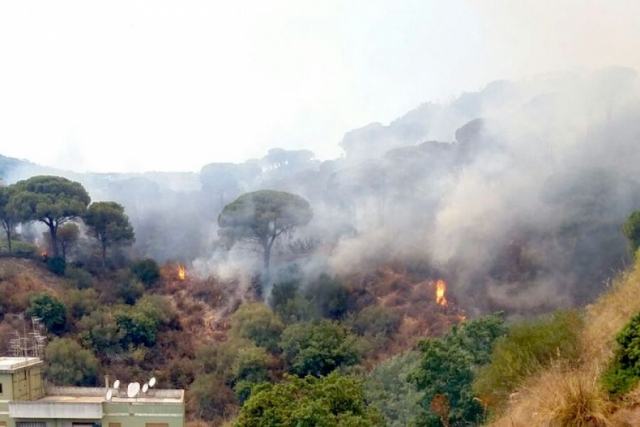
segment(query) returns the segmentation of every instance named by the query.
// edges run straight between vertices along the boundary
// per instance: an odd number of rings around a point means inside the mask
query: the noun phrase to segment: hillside
[[[581,351],[580,362],[577,366],[569,367],[560,364],[536,374],[514,393],[505,414],[490,425],[496,427],[522,427],[534,425],[618,426],[623,427],[640,425],[640,386],[638,385],[622,398],[610,398],[602,389],[602,376],[618,348],[615,337],[630,320],[640,312],[640,261],[635,266],[611,283],[610,289],[593,303],[584,308],[585,325],[580,337]]]
[[[246,349],[256,349],[254,345],[236,334],[237,322],[247,322],[234,314],[250,307],[264,307],[253,279],[240,274],[232,278],[221,280],[213,276],[201,277],[176,262],[168,262],[160,266],[158,282],[143,291],[131,287],[126,270],[90,274],[69,264],[63,277],[53,274],[41,258],[14,258],[0,257],[0,355],[11,355],[10,340],[31,329],[29,322],[23,323],[22,316],[33,307],[33,297],[44,293],[65,304],[65,327],[54,332],[44,330],[49,342],[64,339],[70,339],[81,344],[100,364],[98,375],[85,378],[86,384],[100,383],[100,378],[106,374],[124,381],[131,381],[142,375],[155,375],[162,386],[192,389],[195,379],[209,372],[209,364],[220,365],[215,375],[218,382],[227,378],[225,363],[230,363]],[[464,315],[447,292],[445,283],[425,272],[408,270],[405,266],[394,264],[340,278],[319,278],[322,287],[312,287],[299,296],[319,305],[307,314],[316,319],[331,319],[353,332],[360,365],[365,373],[382,361],[416,347],[418,341],[431,336],[439,336],[464,319]],[[123,313],[144,313],[147,302],[152,303],[161,314],[146,313],[168,319],[157,326],[153,342],[142,341],[130,347],[122,341],[124,331],[116,319]],[[235,399],[230,398],[224,411],[203,410],[203,403],[198,403],[194,393],[189,391],[188,418],[196,421],[201,416],[215,424],[237,412]],[[283,361],[279,349],[270,356],[269,378],[282,380]],[[303,319],[289,319],[281,312],[277,312],[291,326],[299,325]],[[217,383],[217,387],[233,392],[228,386]],[[280,334],[285,326],[278,320]],[[47,352],[47,361],[54,357]]]
[[[153,373],[163,387],[189,388],[189,418],[217,425],[252,412],[242,410],[257,390],[280,390],[276,387],[319,387],[297,381],[309,375],[320,377],[335,373],[331,380],[351,382],[362,398],[356,404],[369,421],[377,419],[372,406],[384,407],[385,422],[394,427],[418,420],[429,426],[458,422],[483,422],[488,413],[495,419],[509,402],[508,422],[530,423],[531,413],[548,420],[553,408],[544,406],[563,383],[595,398],[599,414],[592,419],[612,419],[633,406],[597,393],[597,383],[612,351],[615,335],[634,311],[635,271],[620,278],[612,291],[610,279],[630,263],[629,241],[622,227],[640,206],[639,140],[640,78],[634,70],[614,67],[517,82],[497,82],[448,102],[424,104],[387,125],[377,123],[347,132],[340,144],[345,156],[320,162],[311,151],[270,148],[263,157],[239,163],[206,163],[198,173],[82,174],[42,168],[16,159],[0,158],[0,175],[3,179],[1,212],[15,228],[13,253],[1,237],[0,327],[4,338],[28,329],[16,318],[23,313],[38,314],[46,324],[51,342],[96,363],[93,372],[83,371],[81,362],[68,368],[78,376],[51,378],[54,382],[96,385],[105,372],[124,381]],[[66,200],[58,185],[81,195],[77,210],[60,218],[67,227],[69,250],[60,258],[46,255],[55,233],[41,224],[49,219],[33,212]],[[107,210],[115,212],[111,228],[128,234],[126,240],[102,249],[89,211]],[[261,400],[267,393],[252,400],[251,405],[272,404]],[[512,383],[502,381],[503,367]],[[73,180],[38,175],[51,173]]]

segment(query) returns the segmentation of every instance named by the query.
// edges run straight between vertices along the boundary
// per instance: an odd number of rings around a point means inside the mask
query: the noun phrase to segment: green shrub
[[[620,396],[630,391],[635,385],[640,377],[640,312],[630,320],[616,336],[618,347],[614,356],[607,369],[603,374],[602,379],[603,386],[608,393],[615,397]]]
[[[383,417],[375,407],[369,405],[365,397],[361,380],[334,372],[326,376],[318,378],[310,376],[299,378],[287,375],[282,383],[275,384],[262,384],[254,387],[249,398],[245,403],[234,425],[238,427],[269,426],[295,427],[302,426],[345,427],[376,427],[385,425]]]
[[[67,279],[74,284],[77,288],[82,289],[92,288],[94,285],[94,279],[92,275],[86,270],[69,265],[67,265],[66,269],[64,274]]]
[[[45,359],[47,363],[45,366],[45,372],[48,380],[58,385],[87,386],[96,385],[98,376],[99,365],[97,360],[91,351],[83,348],[76,342],[68,338],[56,338],[48,344],[45,350]]]
[[[278,342],[284,326],[278,317],[265,304],[259,303],[244,303],[231,317],[231,324],[230,335],[235,338],[242,338],[251,340],[258,346],[262,347],[272,352],[278,351]]]
[[[65,258],[57,256],[59,257],[46,258],[45,261],[48,269],[53,273],[58,276],[64,276],[66,267],[66,263]]]
[[[29,308],[26,313],[29,316],[41,318],[40,319],[43,325],[51,332],[58,335],[64,331],[66,324],[66,316],[67,308],[65,304],[55,297],[45,292],[41,292],[32,297]]]
[[[360,357],[356,342],[356,337],[350,333],[348,329],[336,322],[324,319],[317,323],[311,322],[297,323],[287,327],[282,334],[280,345],[289,368],[289,372],[303,377],[308,375],[323,376],[338,368],[356,364]]]
[[[543,368],[550,366],[552,362],[561,360],[571,363],[576,362],[580,356],[579,335],[583,325],[583,321],[580,315],[575,311],[557,311],[551,315],[516,323],[511,326],[507,335],[496,342],[489,364],[479,369],[474,381],[473,390],[491,410],[498,408],[506,402],[509,396],[527,377]]]
[[[380,335],[388,336],[397,331],[402,321],[402,317],[395,311],[374,305],[365,308],[356,315],[353,321],[353,328],[356,333],[360,335]]]
[[[115,291],[115,295],[124,301],[126,304],[131,305],[135,304],[137,300],[141,297],[144,292],[144,285],[136,279],[132,278],[126,278],[121,280],[116,284]]]
[[[353,304],[346,288],[337,278],[332,278],[325,274],[321,274],[317,280],[310,284],[305,293],[306,298],[312,301],[318,312],[323,317],[338,320],[345,316]]]
[[[421,405],[422,411],[415,421],[421,426],[430,427],[439,427],[443,425],[478,425],[484,421],[486,413],[483,407],[473,394],[472,385],[477,368],[489,362],[495,341],[506,333],[503,319],[497,315],[490,315],[454,326],[452,330],[441,338],[428,340],[420,342],[421,357],[418,368],[409,376],[409,381],[415,384],[422,393]]]
[[[408,426],[414,417],[420,410],[420,403],[421,393],[407,379],[409,374],[419,367],[421,356],[419,352],[411,350],[404,353],[399,354],[377,365],[367,376],[364,382],[364,390],[367,401],[379,408],[385,417],[389,427],[401,427]]]
[[[75,319],[80,319],[96,310],[99,304],[98,299],[98,294],[95,289],[70,289],[65,292],[64,297],[65,302],[68,308],[69,314]]]
[[[131,265],[130,270],[133,275],[148,288],[152,286],[159,280],[160,276],[160,269],[157,263],[152,259],[145,259],[134,263]]]

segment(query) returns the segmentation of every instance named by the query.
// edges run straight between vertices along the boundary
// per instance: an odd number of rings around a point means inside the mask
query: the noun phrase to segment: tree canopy
[[[13,194],[9,203],[9,208],[23,221],[38,221],[44,223],[49,229],[54,257],[58,256],[59,251],[57,233],[59,226],[72,219],[83,216],[91,200],[86,190],[80,183],[62,177],[42,175],[20,181],[15,184],[15,194]]]
[[[266,305],[259,303],[248,303],[243,305],[231,316],[231,322],[232,326],[230,332],[231,336],[238,338],[245,338],[254,342],[257,346],[262,347],[272,352],[278,351],[278,342],[284,326],[278,318]]]
[[[83,348],[76,342],[69,338],[57,338],[48,344],[45,350],[45,359],[47,363],[45,370],[48,379],[54,383],[59,385],[88,386],[95,385],[98,376],[99,364],[96,358],[91,351]]]
[[[131,242],[135,239],[135,234],[127,216],[124,212],[124,207],[116,202],[95,202],[88,207],[84,220],[91,233],[98,241],[101,247],[103,267],[106,263],[106,254],[107,248],[115,243],[124,242]]]
[[[373,407],[367,406],[361,380],[348,376],[333,373],[323,378],[310,377],[302,378],[287,376],[285,382],[277,384],[264,384],[256,386],[243,407],[234,425],[238,427],[279,426],[285,427],[306,426],[349,427],[372,427],[384,425],[384,417]]]
[[[35,295],[31,298],[30,306],[26,312],[26,315],[40,318],[43,325],[51,332],[58,335],[64,331],[66,324],[66,316],[67,308],[65,304],[57,298],[45,292],[42,292]]]
[[[311,375],[318,376],[326,375],[342,366],[349,366],[357,363],[360,357],[359,351],[356,345],[356,337],[349,332],[343,325],[327,320],[322,320],[318,323],[310,322],[296,323],[286,328],[283,332],[280,345],[283,351],[283,355],[289,366],[289,372],[301,376]]]
[[[504,321],[500,316],[490,315],[455,326],[449,333],[440,338],[423,341],[419,344],[422,355],[419,368],[410,375],[410,379],[422,393],[422,413],[417,420],[417,426],[438,427],[442,425],[477,425],[482,423],[486,414],[482,406],[473,394],[472,385],[475,373],[479,367],[489,362],[495,341],[506,333]]]
[[[218,218],[219,232],[222,237],[227,239],[232,244],[238,241],[243,241],[258,244],[262,251],[265,270],[269,268],[271,253],[274,243],[279,236],[292,231],[297,227],[307,225],[314,215],[308,202],[303,198],[292,193],[270,190],[261,190],[255,192],[245,193],[233,202],[224,207]]]

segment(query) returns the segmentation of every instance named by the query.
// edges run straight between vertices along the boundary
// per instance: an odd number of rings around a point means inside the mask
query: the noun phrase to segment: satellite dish
[[[107,392],[106,396],[106,400],[109,401],[112,399],[113,394],[113,390],[111,389],[110,388]]]
[[[150,388],[153,388],[155,386],[156,382],[156,378],[154,377],[153,377],[149,380],[149,384],[148,382]]]
[[[149,389],[149,384],[145,383],[142,387],[142,392],[146,394]]]
[[[132,383],[128,384],[127,391],[127,396],[130,398],[136,397],[140,390],[140,384],[137,382]]]
[[[113,388],[118,389],[120,385],[120,381],[119,380],[115,380],[115,382],[113,384]]]

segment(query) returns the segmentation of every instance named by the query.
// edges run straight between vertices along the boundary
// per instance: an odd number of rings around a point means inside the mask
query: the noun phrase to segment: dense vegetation
[[[633,114],[640,108],[624,94],[634,94],[635,75],[615,68],[566,85],[544,81],[544,91],[502,81],[445,105],[426,104],[387,126],[371,125],[344,135],[344,158],[320,162],[307,150],[271,149],[264,157],[239,164],[210,163],[199,174],[89,175],[70,179],[51,173],[19,177],[19,163],[0,157],[0,174],[9,185],[0,186],[0,354],[10,353],[10,339],[30,329],[30,317],[37,318],[48,340],[44,351],[47,379],[56,384],[99,385],[104,374],[126,381],[157,377],[160,387],[187,388],[189,421],[205,424],[268,425],[402,426],[525,425],[535,416],[544,425],[601,425],[634,389],[639,375],[637,293],[626,292],[616,315],[605,319],[603,303],[585,309],[581,305],[594,301],[610,278],[632,262],[640,243],[640,190],[635,145],[640,132]],[[586,121],[572,116],[575,93],[584,94],[588,131],[574,124]],[[441,118],[456,140],[441,143],[427,138]],[[627,288],[622,285],[603,297],[607,302]],[[497,113],[486,119],[480,115],[489,104]],[[580,142],[565,143],[564,136],[573,134]],[[606,115],[599,104],[606,98]]]

